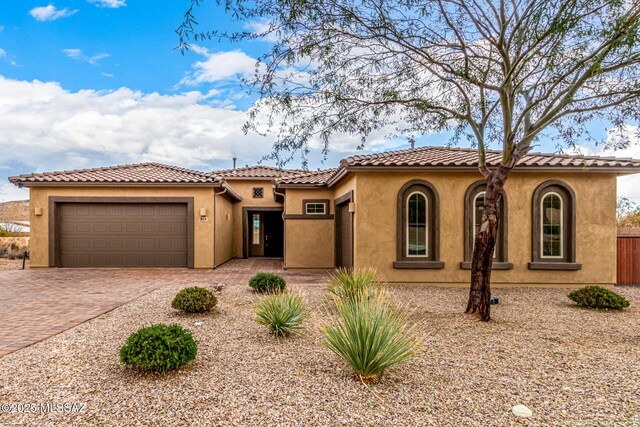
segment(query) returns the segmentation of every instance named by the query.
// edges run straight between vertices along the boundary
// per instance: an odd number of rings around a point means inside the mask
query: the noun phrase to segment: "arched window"
[[[545,182],[538,187],[533,194],[532,207],[532,260],[529,264],[529,269],[578,270],[582,265],[575,263],[575,195],[572,189],[561,181],[552,180]]]
[[[420,180],[414,180],[405,184],[398,193],[397,216],[397,258],[393,268],[443,268],[444,264],[439,259],[439,199],[436,190],[430,183]]]
[[[484,208],[484,199],[486,191],[486,181],[478,181],[470,186],[465,194],[465,198],[464,261],[459,264],[462,269],[470,269],[474,243],[476,235],[480,231],[482,224],[482,215]],[[512,263],[508,262],[508,250],[507,239],[508,221],[507,200],[505,192],[502,193],[499,215],[499,221],[496,244],[494,250],[494,254],[493,269],[509,269],[513,268]]]

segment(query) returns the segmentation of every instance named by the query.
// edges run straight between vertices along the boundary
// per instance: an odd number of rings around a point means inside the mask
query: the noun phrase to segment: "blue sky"
[[[0,17],[0,151],[0,201],[27,197],[27,193],[8,184],[5,177],[21,173],[90,167],[146,161],[156,161],[204,170],[230,167],[232,157],[238,157],[240,165],[255,163],[271,150],[271,140],[254,134],[244,136],[241,129],[246,110],[256,101],[239,87],[236,76],[252,72],[256,58],[269,47],[268,42],[258,41],[235,44],[209,42],[184,55],[175,49],[177,37],[174,31],[189,4],[189,0],[178,0],[153,2],[137,0],[59,0],[53,1],[5,0]],[[233,22],[212,0],[197,10],[197,17],[209,28],[238,29],[251,24]],[[354,153],[359,141],[355,138],[336,138],[329,160],[323,165],[318,149],[311,156],[310,168],[334,166],[338,160]],[[373,136],[367,148],[376,151],[407,146],[405,141],[387,141],[382,134]],[[640,199],[640,183],[628,180],[621,183],[620,193]],[[442,145],[448,141],[444,135],[428,135],[419,139],[419,145]],[[640,157],[637,147],[616,155]],[[554,147],[543,145],[536,151],[553,151]]]

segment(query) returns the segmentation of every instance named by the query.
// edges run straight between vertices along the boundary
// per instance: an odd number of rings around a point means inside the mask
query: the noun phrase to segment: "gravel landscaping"
[[[180,314],[169,307],[180,286],[171,284],[52,338],[0,358],[0,403],[75,403],[84,405],[81,414],[0,413],[0,425],[309,425],[504,426],[511,425],[624,426],[640,425],[640,288],[615,289],[631,301],[631,307],[623,312],[599,312],[576,308],[566,297],[567,289],[497,289],[501,304],[493,309],[493,322],[485,323],[467,320],[461,313],[466,301],[467,290],[412,286],[392,286],[393,299],[412,309],[411,321],[418,323],[423,348],[415,360],[389,370],[380,383],[368,386],[353,380],[347,365],[322,345],[318,326],[330,316],[324,304],[326,283],[290,284],[287,288],[301,292],[311,313],[303,335],[277,340],[255,321],[251,308],[258,297],[243,283],[224,283],[213,314],[195,315]],[[118,351],[128,335],[141,327],[160,323],[178,323],[192,331],[198,343],[197,360],[167,375],[143,374],[119,364]],[[512,406],[523,403],[533,411],[531,419],[517,419],[511,412]],[[216,282],[204,283],[201,276],[194,276],[193,286],[214,286]]]
[[[18,270],[22,269],[22,259],[12,259],[0,258],[0,271],[5,270]],[[25,268],[29,268],[29,262],[27,259]]]

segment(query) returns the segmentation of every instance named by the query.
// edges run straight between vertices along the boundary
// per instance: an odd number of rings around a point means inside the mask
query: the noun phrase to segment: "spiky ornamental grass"
[[[409,361],[417,352],[419,345],[413,328],[407,325],[408,313],[392,306],[386,297],[384,292],[380,292],[360,301],[335,299],[335,303],[339,313],[337,323],[333,326],[325,326],[324,331],[325,345],[331,350],[346,360],[351,366],[356,377],[366,383],[376,382],[381,378],[386,369]]]
[[[273,335],[278,337],[285,336],[298,332],[302,329],[302,323],[305,317],[305,311],[303,302],[300,295],[284,292],[279,292],[267,296],[259,300],[256,304],[254,311],[256,315],[256,321],[268,328]]]
[[[360,299],[367,298],[376,294],[381,290],[382,286],[378,280],[376,270],[372,269],[363,269],[351,271],[341,268],[330,275],[330,284],[328,290],[333,297],[343,301],[359,301]]]

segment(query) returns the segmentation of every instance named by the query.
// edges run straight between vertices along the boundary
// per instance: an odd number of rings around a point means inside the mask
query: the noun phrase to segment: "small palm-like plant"
[[[256,321],[261,324],[267,327],[274,336],[287,336],[292,333],[298,332],[302,327],[302,323],[305,317],[305,311],[302,298],[296,294],[280,292],[265,297],[258,301],[255,307]]]
[[[418,348],[418,343],[413,328],[407,325],[408,313],[392,306],[385,297],[382,291],[368,298],[357,301],[335,299],[339,314],[337,323],[333,326],[324,327],[325,346],[346,360],[351,366],[356,377],[365,382],[374,382],[378,380],[387,368],[409,361],[415,354]]]
[[[377,279],[377,275],[375,269],[363,269],[352,271],[340,268],[330,275],[330,284],[328,290],[333,297],[341,301],[351,301],[356,302],[362,299],[366,299],[379,293],[382,287],[380,283]]]

